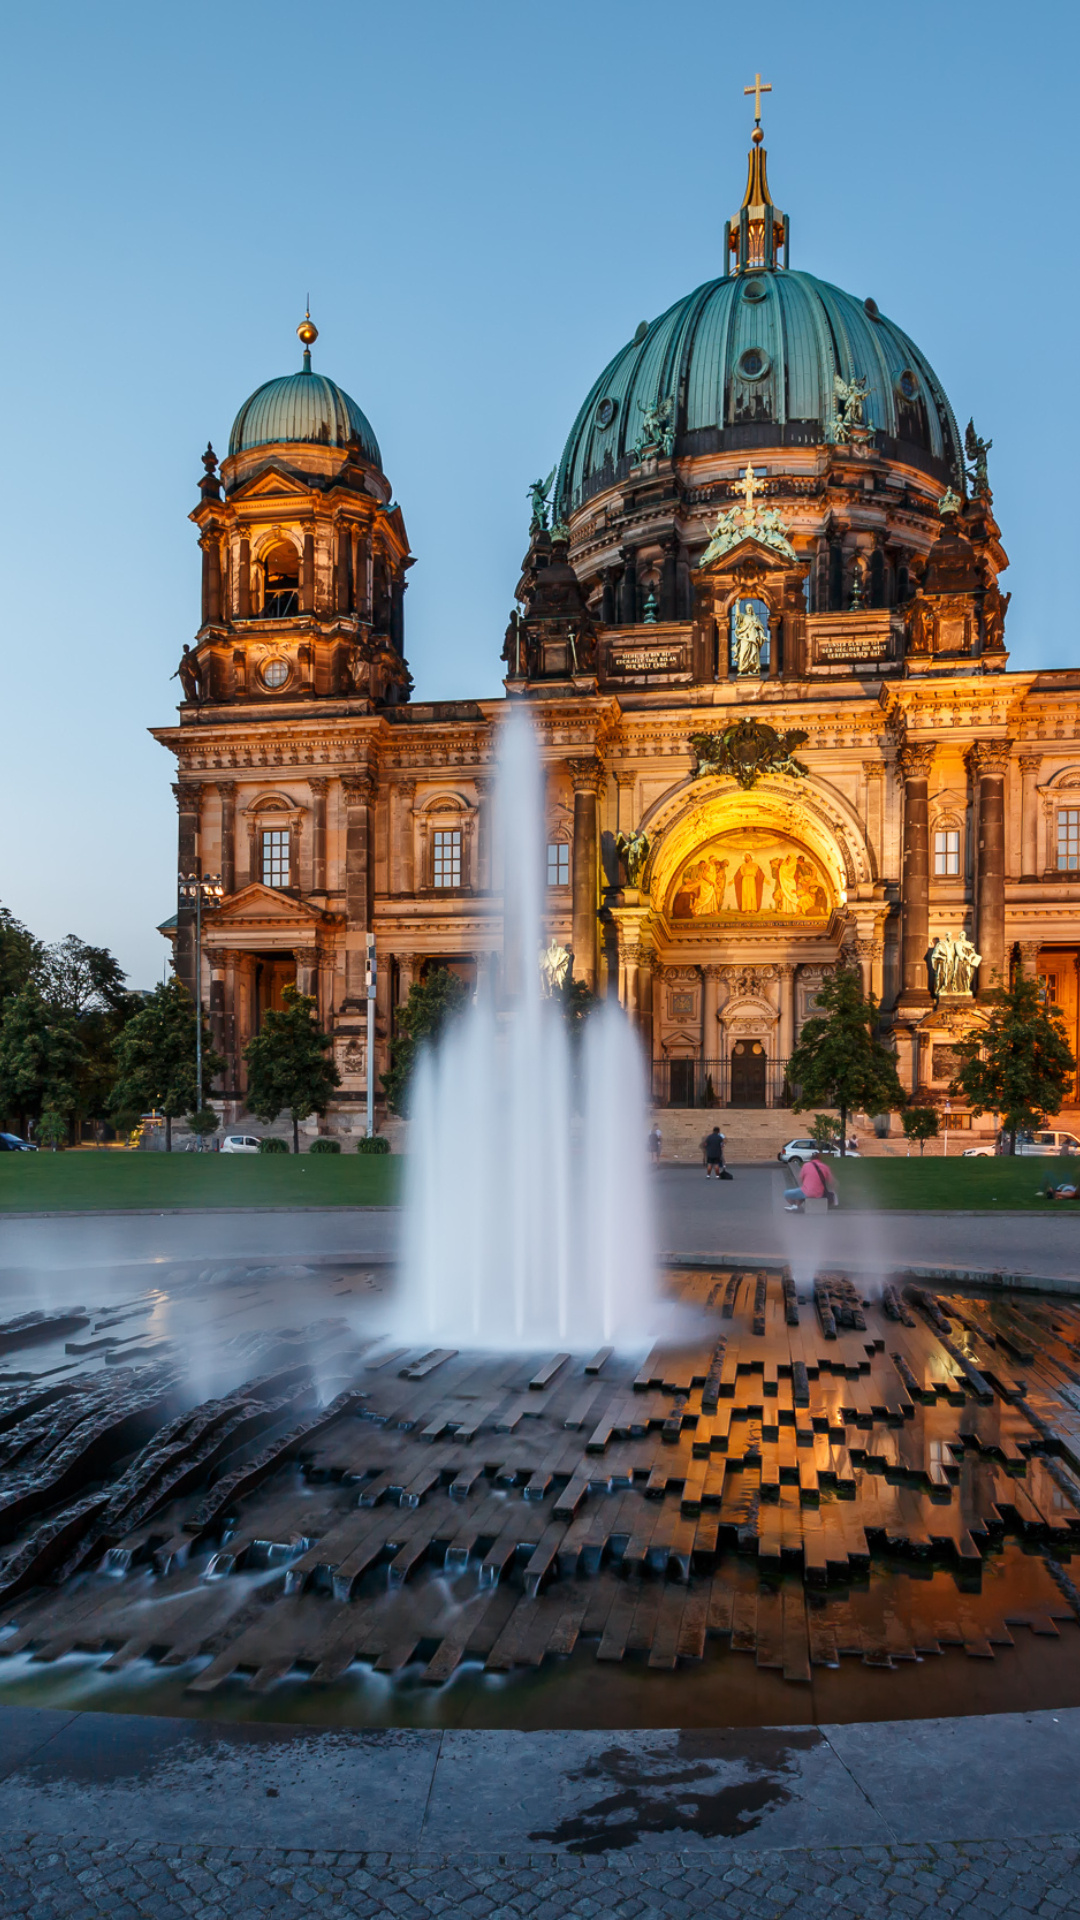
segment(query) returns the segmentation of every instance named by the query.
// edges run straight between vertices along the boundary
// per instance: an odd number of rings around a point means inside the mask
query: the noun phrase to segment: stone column
[[[637,941],[629,941],[622,945],[622,970],[624,984],[623,1003],[629,1019],[634,1026],[639,1023],[640,1004],[639,999],[639,969],[641,957],[641,948]]]
[[[371,915],[373,852],[371,830],[371,808],[375,790],[375,775],[369,768],[341,778],[346,808],[345,904],[347,930],[346,971],[346,1003],[353,1007],[366,1003],[366,953],[363,939],[370,927]]]
[[[777,970],[779,1002],[778,1053],[785,1066],[791,1055],[794,1044],[794,997],[796,968],[794,964],[779,963]]]
[[[935,749],[933,744],[909,743],[900,750],[899,767],[904,783],[904,840],[902,874],[903,950],[902,1004],[907,1007],[927,1007],[930,1003],[926,954],[929,944],[929,859],[928,780]]]
[[[862,763],[865,783],[865,826],[867,839],[871,848],[879,876],[883,866],[884,780],[884,762],[877,760],[867,760]]]
[[[200,826],[203,782],[183,782],[174,785],[173,791],[178,805],[178,874],[189,876],[201,873],[201,845]],[[175,965],[178,976],[191,994],[195,994],[195,918],[194,905],[178,904],[178,921]]]
[[[1037,941],[1019,942],[1018,948],[1019,958],[1024,974],[1031,980],[1037,979],[1038,973],[1038,958],[1041,944]]]
[[[244,959],[242,952],[231,949],[222,949],[219,956],[224,969],[223,992],[223,1021],[220,1048],[227,1061],[224,1078],[226,1088],[234,1094],[239,1086],[240,1067],[238,1038],[239,1028],[237,997],[238,989],[237,972]]]
[[[221,882],[225,898],[236,892],[235,827],[235,805],[236,781],[223,781],[216,783],[221,806]]]
[[[653,1047],[653,968],[655,956],[651,946],[642,941],[639,951],[638,987],[639,1003],[639,1026],[646,1058],[651,1058]]]
[[[238,593],[238,616],[242,619],[249,619],[251,612],[251,581],[250,540],[245,532],[241,537],[239,546]]]
[[[306,531],[303,536],[301,563],[300,598],[300,611],[309,613],[315,610],[315,548],[314,533]]]
[[[475,890],[479,892],[489,892],[492,885],[490,858],[490,826],[491,796],[494,786],[494,778],[488,775],[477,775],[474,779],[477,813]]]
[[[335,576],[335,589],[336,611],[343,613],[349,611],[349,573],[351,554],[351,535],[348,526],[339,522],[337,530],[337,546]]]
[[[1021,755],[1019,763],[1022,779],[1022,831],[1021,878],[1027,881],[1038,877],[1038,778],[1042,763],[1042,754]]]
[[[226,1040],[226,1013],[225,998],[226,966],[225,955],[222,950],[213,950],[207,955],[210,978],[208,1001],[208,1020],[214,1050],[223,1055],[227,1055]],[[230,1084],[226,1067],[225,1074],[225,1085]],[[204,1099],[208,1089],[204,1086]]]
[[[413,807],[416,785],[415,780],[407,779],[396,781],[389,791],[390,817],[390,850],[388,890],[391,894],[411,894],[413,890]]]
[[[204,552],[205,621],[212,623],[220,622],[222,612],[221,593],[221,561],[219,537],[216,529],[211,528],[202,537],[200,543]]]
[[[318,893],[325,892],[327,884],[326,871],[327,831],[327,796],[330,780],[326,777],[308,777],[308,784],[312,797],[312,890]]]
[[[572,891],[574,976],[595,991],[597,979],[598,798],[604,781],[604,771],[598,757],[571,759],[567,762],[574,788],[574,813]]]
[[[873,965],[876,947],[876,943],[873,937],[864,935],[856,938],[855,948],[859,963],[864,995],[870,995],[873,991]]]
[[[702,966],[701,971],[703,979],[703,1060],[715,1061],[719,1054],[719,1033],[718,1018],[719,996],[722,968],[719,964],[709,963]]]
[[[982,1000],[995,985],[1006,984],[1005,929],[1005,834],[1004,789],[1010,742],[999,740],[976,741],[968,750],[967,760],[972,779],[978,783],[979,844],[976,889],[976,943],[980,952],[978,996]]]
[[[620,556],[624,562],[619,595],[619,624],[624,626],[636,624],[638,613],[637,601],[638,597],[638,585],[636,548],[629,546],[620,548]]]
[[[634,799],[637,781],[637,770],[615,769],[617,812],[616,831],[626,833],[634,828]]]
[[[316,947],[304,947],[293,950],[296,964],[296,984],[300,994],[318,996],[318,988],[319,953]]]

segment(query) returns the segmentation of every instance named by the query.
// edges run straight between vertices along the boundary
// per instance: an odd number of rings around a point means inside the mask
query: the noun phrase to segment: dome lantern
[[[755,95],[755,122],[748,162],[747,184],[742,205],[736,219],[725,223],[724,254],[725,272],[730,272],[733,260],[736,274],[788,266],[789,220],[772,202],[768,186],[766,156],[761,125],[761,94],[772,90],[771,83],[765,83],[757,73],[754,85],[744,88],[744,93]]]

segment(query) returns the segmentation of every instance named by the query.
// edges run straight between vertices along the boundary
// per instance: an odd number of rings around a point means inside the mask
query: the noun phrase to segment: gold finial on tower
[[[772,84],[763,82],[758,71],[752,85],[744,87],[744,95],[753,94],[755,99],[755,125],[752,137],[754,144],[760,144],[763,138],[761,127],[761,95],[772,91]]]
[[[311,360],[310,349],[318,337],[318,329],[312,321],[310,315],[309,297],[308,297],[304,319],[296,329],[298,337],[304,347],[304,371],[311,372]]]

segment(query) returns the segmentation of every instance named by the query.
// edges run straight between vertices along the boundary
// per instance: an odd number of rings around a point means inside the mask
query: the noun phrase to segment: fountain
[[[568,1028],[559,995],[545,998],[538,958],[542,943],[542,779],[535,739],[526,715],[513,713],[503,730],[495,821],[504,877],[506,947],[502,983],[508,1011],[499,1009],[488,981],[466,1014],[420,1062],[415,1082],[406,1193],[401,1335],[499,1349],[638,1345],[650,1337],[655,1265],[644,1075],[638,1042],[618,1006],[608,1002],[589,1015],[579,1044]]]

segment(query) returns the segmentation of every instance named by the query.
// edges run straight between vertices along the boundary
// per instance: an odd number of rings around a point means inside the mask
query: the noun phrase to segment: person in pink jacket
[[[799,1177],[799,1186],[785,1190],[786,1210],[802,1212],[807,1198],[826,1198],[831,1209],[839,1203],[832,1174],[826,1162],[820,1154],[816,1153],[803,1163]]]

